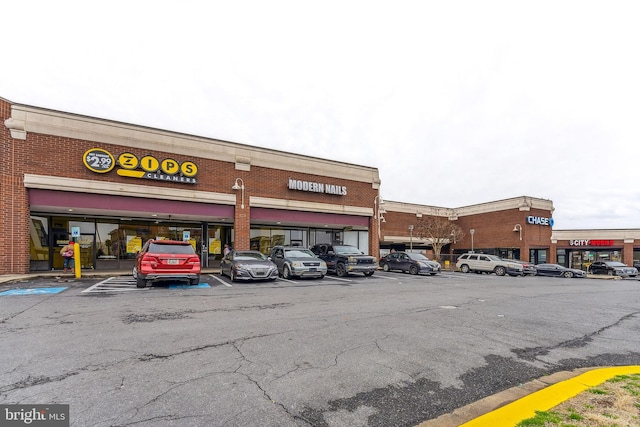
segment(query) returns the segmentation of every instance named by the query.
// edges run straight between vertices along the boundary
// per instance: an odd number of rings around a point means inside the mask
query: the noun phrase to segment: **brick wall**
[[[144,185],[152,187],[183,188],[191,190],[236,194],[237,198],[235,218],[235,242],[237,249],[248,249],[250,234],[250,196],[373,208],[373,201],[378,192],[368,183],[253,166],[250,171],[235,170],[235,163],[197,157],[197,153],[190,157],[163,152],[154,152],[127,146],[105,145],[89,141],[28,132],[26,140],[13,139],[3,121],[11,116],[11,104],[0,99],[0,128],[2,168],[0,202],[1,215],[0,220],[0,274],[13,273],[25,273],[29,271],[29,214],[28,191],[24,186],[24,173],[52,176],[59,176],[89,180]],[[197,184],[182,184],[125,177],[120,176],[114,171],[103,174],[93,172],[86,168],[82,160],[85,152],[93,148],[103,148],[116,157],[125,152],[134,154],[139,158],[149,154],[161,161],[169,157],[179,162],[192,161],[198,166]],[[289,178],[305,181],[327,183],[347,187],[347,194],[343,196],[321,193],[313,193],[288,189]],[[245,209],[240,208],[241,192],[231,190],[237,177],[243,179],[245,186]],[[377,241],[377,237],[369,239],[372,247]]]

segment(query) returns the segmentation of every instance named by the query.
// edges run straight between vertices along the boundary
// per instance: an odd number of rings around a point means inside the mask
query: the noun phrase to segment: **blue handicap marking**
[[[17,289],[9,290],[2,292],[0,292],[0,296],[23,295],[31,295],[52,294],[56,294],[65,290],[68,287],[51,287],[49,288],[33,288]]]
[[[172,285],[169,286],[169,289],[186,289],[205,288],[210,288],[210,285],[207,283],[200,283],[197,285],[186,285],[182,284]]]

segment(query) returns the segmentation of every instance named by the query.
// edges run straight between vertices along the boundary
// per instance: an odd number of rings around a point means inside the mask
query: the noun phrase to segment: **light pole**
[[[470,229],[471,241],[471,251],[473,254],[474,250],[474,237],[475,229]]]
[[[233,190],[241,190],[241,208],[244,209],[244,202],[245,188],[244,181],[240,178],[236,178],[235,181],[234,185],[232,187]]]
[[[381,222],[383,223],[387,222],[383,216],[383,214],[387,212],[380,206],[384,204],[384,202],[378,194],[374,199],[374,218],[377,219],[378,228],[378,232],[379,240],[381,235],[380,226]]]
[[[412,252],[412,234],[414,227],[414,225],[409,225],[410,237],[410,252]]]
[[[516,224],[514,227],[513,232],[518,232],[519,230],[519,240],[522,241],[522,226],[520,224]]]

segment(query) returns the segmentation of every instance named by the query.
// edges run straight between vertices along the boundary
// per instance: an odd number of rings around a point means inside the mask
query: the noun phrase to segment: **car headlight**
[[[295,261],[291,263],[294,268],[299,268],[303,267],[303,263],[299,261]]]
[[[356,261],[355,257],[351,256],[349,256],[348,259],[348,263],[353,264],[357,263],[356,262]]]

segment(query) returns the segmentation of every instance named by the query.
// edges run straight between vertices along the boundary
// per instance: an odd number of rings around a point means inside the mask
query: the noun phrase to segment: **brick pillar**
[[[555,241],[551,241],[548,254],[547,263],[557,263],[557,242]]]
[[[238,194],[236,200],[234,219],[234,239],[233,248],[239,250],[246,250],[250,249],[250,209],[247,197],[245,193],[245,198],[244,209],[241,205],[241,197],[240,190],[238,190]]]
[[[378,220],[372,216],[369,221],[370,226],[369,227],[369,253],[377,259],[381,258],[380,257],[380,246],[379,235]]]
[[[0,226],[0,274],[21,274],[29,272],[30,254],[30,236],[29,232],[30,216],[28,191],[24,186],[24,169],[25,150],[27,134],[23,132],[17,132],[15,138],[7,126],[6,120],[11,117],[11,104],[0,99],[0,158],[4,164],[0,175]]]
[[[627,265],[629,266],[633,266],[634,258],[634,240],[629,239],[625,239],[624,241],[623,250],[623,258],[622,262]]]

